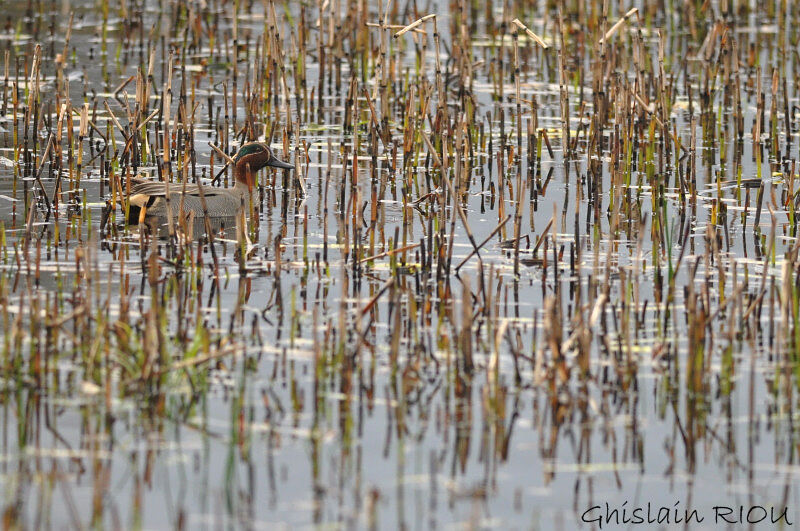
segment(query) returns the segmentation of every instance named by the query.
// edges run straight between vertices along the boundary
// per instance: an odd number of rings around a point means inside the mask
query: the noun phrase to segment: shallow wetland
[[[430,528],[575,529],[587,515],[611,530],[637,507],[668,508],[670,524],[697,510],[691,529],[719,528],[714,506],[745,507],[800,525],[800,429],[795,428],[794,400],[800,384],[800,270],[798,233],[800,118],[800,3],[783,0],[497,1],[447,0],[241,0],[7,1],[0,36],[0,508],[4,528]],[[210,221],[184,216],[154,232],[125,224],[125,197],[133,177],[214,187],[234,184],[229,160],[244,142],[263,140],[295,170],[262,169],[250,199],[237,216]]]

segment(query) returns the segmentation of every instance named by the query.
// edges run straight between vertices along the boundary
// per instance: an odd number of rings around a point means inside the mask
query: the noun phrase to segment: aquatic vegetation
[[[800,383],[800,293],[797,228],[797,32],[800,8],[792,3],[690,2],[511,1],[418,3],[373,1],[112,3],[102,0],[85,5],[9,2],[10,23],[0,34],[3,82],[0,97],[0,400],[4,524],[13,527],[161,527],[303,525],[438,527],[453,523],[477,527],[573,527],[591,507],[665,507],[674,518],[695,511],[712,519],[712,506],[760,506],[798,522],[794,396]],[[252,171],[240,207],[213,228],[205,215],[168,216],[166,232],[143,230],[126,222],[126,211],[143,176],[164,190],[204,191],[213,196],[237,183],[232,159],[244,144],[268,147],[295,171]]]

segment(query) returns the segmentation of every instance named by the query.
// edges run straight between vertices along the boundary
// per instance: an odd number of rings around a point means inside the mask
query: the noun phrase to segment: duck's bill
[[[277,159],[273,159],[266,165],[274,167],[291,170],[294,169],[294,165],[281,161]]]

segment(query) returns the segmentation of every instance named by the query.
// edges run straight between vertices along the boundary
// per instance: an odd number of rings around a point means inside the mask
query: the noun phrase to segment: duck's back
[[[187,213],[193,213],[198,217],[207,214],[211,217],[220,217],[235,216],[246,197],[242,194],[236,193],[232,190],[227,190],[223,193],[205,194],[207,212],[204,209],[200,195],[186,194],[171,191],[169,195],[169,204],[173,217],[177,217],[182,210]],[[166,217],[168,212],[166,196],[159,196],[147,210],[147,215]]]

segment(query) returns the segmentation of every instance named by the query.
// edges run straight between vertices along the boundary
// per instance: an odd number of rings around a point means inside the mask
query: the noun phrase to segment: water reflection
[[[650,13],[666,42],[644,28],[627,44],[608,49],[609,74],[596,67],[592,46],[565,21],[570,56],[565,64],[507,36],[481,37],[500,25],[499,5],[463,14],[460,2],[444,8],[434,26],[419,26],[401,41],[375,26],[385,8],[399,27],[416,16],[401,2],[300,5],[243,7],[234,27],[228,3],[178,4],[163,10],[134,2],[128,6],[10,6],[21,27],[0,40],[10,59],[0,135],[10,164],[0,166],[0,315],[2,520],[6,527],[387,527],[608,528],[663,514],[715,529],[762,507],[788,524],[800,521],[793,405],[796,374],[798,278],[790,159],[758,167],[759,150],[778,161],[776,146],[756,146],[734,114],[736,93],[747,120],[783,131],[787,158],[797,151],[777,117],[762,105],[762,92],[778,110],[778,88],[725,84],[713,95],[696,91],[718,79],[694,59],[657,86],[638,57],[657,57],[662,44],[670,64],[686,64],[684,38],[698,54],[732,42],[767,65],[776,58],[775,29],[715,29],[708,41],[692,17],[684,33],[660,13]],[[250,136],[265,136],[299,161],[300,178],[262,173],[245,235],[233,218],[210,219],[213,239],[196,219],[181,230],[190,237],[172,239],[160,220],[150,233],[127,230],[117,211],[103,215],[117,182],[142,172],[227,184],[208,142],[230,147]],[[37,41],[50,59],[66,34],[70,9],[77,10],[66,59],[43,63],[39,121],[24,100]],[[535,28],[548,28],[559,15],[547,6],[525,7]],[[749,14],[745,20],[787,23],[796,13]],[[170,92],[172,114],[144,123]],[[43,138],[24,134],[25,123],[42,123]],[[582,9],[566,5],[567,20],[585,21]],[[566,100],[562,102],[558,68],[566,68]],[[142,110],[135,99],[152,88],[152,101]],[[301,53],[302,60],[277,64],[277,56]],[[172,67],[174,84],[158,83]],[[575,115],[562,125],[564,107]]]

